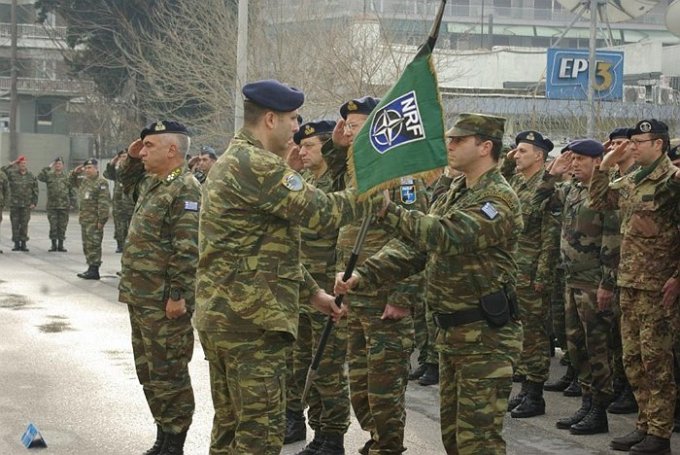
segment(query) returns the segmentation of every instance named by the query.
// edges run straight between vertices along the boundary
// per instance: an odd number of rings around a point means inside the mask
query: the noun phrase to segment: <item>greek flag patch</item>
[[[184,204],[184,209],[187,211],[192,211],[197,212],[199,209],[199,205],[197,201],[185,201]]]
[[[488,217],[491,220],[495,219],[496,216],[498,216],[498,212],[495,208],[490,202],[487,202],[482,205],[481,209],[482,213]]]

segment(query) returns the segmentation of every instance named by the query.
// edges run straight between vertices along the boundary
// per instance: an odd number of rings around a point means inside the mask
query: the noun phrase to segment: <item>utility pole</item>
[[[9,150],[10,160],[14,160],[18,158],[17,127],[17,121],[18,99],[17,86],[18,70],[17,47],[18,36],[17,17],[16,11],[17,9],[17,0],[12,0],[11,7],[11,48],[10,63],[11,67],[10,80],[10,106],[9,129]]]
[[[588,84],[588,107],[589,105],[587,121],[587,137],[591,138],[595,138],[595,102],[594,95],[596,79],[597,66],[596,59],[596,35],[597,31],[596,27],[597,21],[597,14],[598,10],[597,5],[599,0],[590,0],[590,14],[591,12],[590,23],[589,52],[589,69],[588,73],[589,77]]]
[[[240,87],[245,84],[247,76],[248,58],[247,52],[248,44],[248,0],[239,0],[238,9],[238,25],[236,66],[237,70],[234,94],[234,111],[235,115],[234,122],[234,130],[236,131],[242,127],[243,123],[243,104]]]

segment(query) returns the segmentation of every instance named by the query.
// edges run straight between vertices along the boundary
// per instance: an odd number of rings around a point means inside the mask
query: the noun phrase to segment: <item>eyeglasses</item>
[[[630,139],[630,142],[636,146],[642,143],[647,142],[658,140],[658,138],[653,138],[651,139],[647,139],[643,140],[637,139]]]
[[[352,132],[357,129],[360,128],[361,125],[354,123],[345,123],[344,127],[344,131],[350,133],[348,132]]]

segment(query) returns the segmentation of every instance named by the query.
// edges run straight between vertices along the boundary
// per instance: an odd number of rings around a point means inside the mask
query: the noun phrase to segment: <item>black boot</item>
[[[555,381],[546,383],[544,386],[544,390],[549,391],[563,392],[571,383],[574,378],[574,372],[573,367],[569,366],[563,376]]]
[[[145,455],[158,455],[161,453],[166,438],[166,434],[161,429],[160,425],[157,425],[157,434],[156,439],[152,447],[142,454]]]
[[[638,406],[634,396],[630,385],[626,384],[622,391],[615,401],[611,403],[607,409],[608,412],[615,414],[629,414],[634,413],[638,411]]]
[[[537,416],[545,414],[545,402],[543,396],[543,383],[538,383],[529,381],[525,381],[528,386],[527,394],[520,404],[511,411],[511,417],[516,418],[525,418]]]
[[[14,248],[13,246],[12,251],[21,251],[21,245],[19,241],[15,241],[14,244]]]
[[[559,429],[569,429],[575,424],[581,421],[589,412],[592,406],[592,395],[584,395],[582,398],[582,403],[580,408],[570,417],[565,418],[561,419],[556,422],[556,427]]]
[[[641,430],[637,429],[622,437],[614,438],[610,443],[610,448],[614,450],[625,451],[629,451],[631,447],[641,442],[646,438],[647,434]]]
[[[344,442],[344,435],[335,433],[326,433],[321,447],[316,453],[319,455],[345,455]]]
[[[670,443],[670,439],[666,438],[662,438],[651,434],[647,434],[644,440],[636,444],[631,447],[629,453],[633,455],[664,455],[671,454]]]
[[[21,241],[20,244],[20,251],[27,252],[31,251],[27,248],[26,241]]]
[[[59,239],[58,242],[57,251],[62,252],[67,252],[67,251],[64,247],[64,241],[63,239]]]
[[[122,242],[121,242],[117,240],[117,247],[115,251],[115,253],[122,253],[123,251],[123,246]]]
[[[563,395],[570,397],[577,397],[582,396],[582,390],[577,378],[575,377],[572,381],[570,385],[563,391]]]
[[[674,423],[673,432],[677,433],[680,432],[680,403],[676,400],[674,415]]]
[[[313,440],[300,452],[296,455],[314,455],[318,454],[321,447],[324,441],[324,435],[321,431],[316,431]]]
[[[166,436],[164,446],[159,455],[183,455],[184,453],[183,449],[187,434],[187,431],[176,434],[167,433]]]
[[[421,376],[425,373],[426,369],[426,364],[420,364],[417,368],[410,373],[408,379],[411,380],[415,380],[420,379]]]
[[[427,363],[425,373],[421,376],[418,382],[421,386],[427,386],[434,385],[439,383],[439,369],[438,365]]]
[[[296,411],[286,410],[286,430],[284,438],[284,444],[288,444],[306,439],[306,427],[304,415],[302,411]]]
[[[608,421],[606,409],[606,405],[600,404],[593,404],[588,413],[582,420],[572,425],[569,429],[571,434],[580,435],[589,435],[593,434],[606,433],[609,431],[608,426]]]
[[[361,455],[368,455],[369,453],[370,448],[375,444],[375,440],[371,438],[363,445],[364,446],[357,451]]]
[[[50,252],[55,252],[58,250],[57,247],[57,240],[55,239],[51,239],[51,248],[47,251]]]
[[[83,279],[90,280],[98,280],[100,279],[99,270],[99,266],[89,265],[88,270],[82,273],[77,274],[77,276]]]
[[[512,411],[515,408],[522,402],[527,394],[528,390],[528,384],[525,380],[522,384],[520,391],[518,394],[510,398],[508,402],[508,409],[507,407],[508,412]]]

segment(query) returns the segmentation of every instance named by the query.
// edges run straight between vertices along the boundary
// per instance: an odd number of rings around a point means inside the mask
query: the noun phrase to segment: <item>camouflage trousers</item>
[[[554,275],[554,279],[551,288],[549,289],[552,330],[553,334],[557,341],[559,347],[566,351],[567,347],[565,321],[565,289],[564,272],[562,268],[556,268]]]
[[[511,378],[513,370],[511,357],[488,355],[459,356],[442,352],[440,356],[440,421],[443,444],[448,455],[469,454],[479,455],[506,454],[506,444],[502,436],[503,421],[507,410],[507,405],[512,386]]]
[[[81,221],[81,231],[83,250],[87,264],[91,266],[101,266],[103,231],[103,226],[99,229],[96,222],[85,222]]]
[[[613,397],[612,375],[609,363],[610,359],[609,346],[613,313],[599,313],[596,294],[598,289],[594,287],[573,286],[567,285],[565,293],[565,317],[567,341],[570,361],[577,374],[584,393],[593,395],[593,402],[599,405],[607,406]]]
[[[165,310],[160,308],[151,308],[128,305],[132,336],[132,345],[137,375],[155,422],[166,432],[175,434],[189,430],[195,406],[193,391],[189,374],[188,365],[193,355],[194,339],[190,313],[176,319],[168,319],[165,314]]]
[[[10,207],[10,218],[12,229],[12,242],[29,241],[28,232],[28,225],[31,215],[31,209],[28,207]]]
[[[132,216],[132,210],[113,210],[114,228],[114,238],[119,244],[124,244],[128,231]]]
[[[434,336],[436,327],[432,318],[432,314],[428,309],[426,304],[423,299],[417,299],[417,302],[413,308],[412,313],[414,323],[415,341],[415,347],[419,350],[418,363],[420,365],[427,363],[436,365],[439,361],[439,356],[434,347]]]
[[[350,407],[348,377],[345,369],[348,335],[347,319],[344,318],[333,327],[317,372],[317,376],[312,383],[307,399],[309,424],[312,429],[326,433],[345,434],[350,424]],[[294,411],[304,411],[301,400],[307,373],[328,316],[312,310],[299,315],[298,334],[294,347],[286,387],[286,409]]]
[[[50,227],[49,234],[49,238],[52,240],[64,240],[69,218],[69,209],[47,209],[47,215]]]
[[[241,333],[237,332],[212,332],[198,331],[205,355],[209,362],[212,399],[215,413],[211,435],[210,454],[249,454],[278,455],[282,449],[285,430],[285,394],[286,360],[291,354],[293,339],[289,334],[278,332]]]
[[[610,358],[610,367],[612,371],[612,376],[614,380],[624,380],[626,379],[622,356],[623,356],[621,334],[621,315],[618,291],[617,290],[613,307],[614,318],[612,324],[609,342]]]
[[[550,362],[550,345],[548,329],[550,314],[549,308],[546,307],[546,301],[541,294],[535,292],[533,288],[523,287],[516,290],[519,303],[521,319],[524,330],[524,336],[523,347],[516,371],[519,374],[524,374],[530,382],[543,383],[548,379]]]
[[[405,419],[405,393],[408,381],[410,355],[413,348],[414,331],[412,318],[408,316],[400,320],[380,320],[384,308],[378,304],[378,299],[364,296],[353,296],[348,317],[349,332],[348,355],[350,390],[350,397],[353,410],[362,429],[369,432],[375,442],[369,451],[370,455],[387,454],[399,454],[406,450],[403,445]],[[355,305],[360,300],[365,305]],[[370,302],[372,306],[365,306]]]
[[[669,438],[672,432],[675,401],[677,392],[673,372],[673,356],[672,352],[674,332],[677,328],[675,308],[667,309],[661,305],[663,294],[659,291],[651,291],[628,288],[620,288],[621,334],[623,346],[623,362],[627,377],[632,387],[639,409],[638,413],[637,428],[658,437]]]

